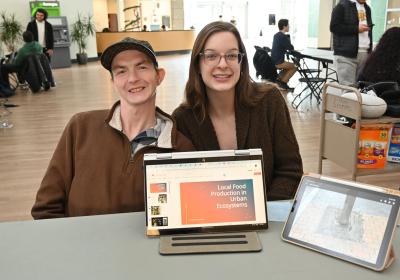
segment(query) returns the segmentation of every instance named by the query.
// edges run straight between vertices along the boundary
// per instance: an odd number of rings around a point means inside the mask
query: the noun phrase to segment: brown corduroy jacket
[[[157,153],[177,151],[189,151],[194,150],[192,143],[184,136],[176,130],[175,125],[169,116],[157,108],[157,113],[170,120],[170,125],[166,125],[158,139],[157,146],[148,146],[140,149],[131,157],[131,144],[128,138],[121,132],[110,126],[109,122],[118,103],[118,101],[111,110],[102,110],[79,113],[74,116],[67,125],[56,148],[37,194],[36,201],[32,209],[32,216],[36,219],[65,217],[140,211],[144,211],[144,188],[143,155],[147,153]]]
[[[289,112],[284,99],[277,89],[266,93],[264,98],[254,107],[248,107],[239,104],[237,97],[235,101],[235,114],[237,145],[238,149],[261,148],[263,152],[265,183],[266,181],[266,192],[268,200],[277,200],[293,198],[303,173],[302,160],[299,152],[299,148],[291,122]],[[218,150],[220,149],[216,133],[209,116],[202,122],[199,110],[194,109],[182,105],[174,111],[172,115],[176,120],[178,130],[192,141],[197,150]]]

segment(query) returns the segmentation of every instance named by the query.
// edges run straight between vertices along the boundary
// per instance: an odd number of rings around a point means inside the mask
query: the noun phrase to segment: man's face
[[[42,22],[43,21],[45,17],[44,13],[38,12],[37,12],[35,17],[37,21]]]
[[[156,89],[160,84],[164,78],[166,72],[162,69],[156,70],[150,58],[145,54],[136,50],[127,50],[116,55],[112,62],[111,69],[113,77],[113,82],[114,88],[119,94],[121,98],[121,105],[126,106],[126,105],[135,107],[146,104],[148,105],[155,104],[155,95]]]
[[[283,31],[285,32],[289,32],[289,25],[286,26],[285,25]]]

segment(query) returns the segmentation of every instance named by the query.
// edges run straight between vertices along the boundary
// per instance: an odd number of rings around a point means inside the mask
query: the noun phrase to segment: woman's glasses
[[[236,52],[231,52],[224,54],[223,55],[216,52],[206,51],[207,52],[200,53],[200,55],[204,60],[205,64],[209,66],[215,66],[219,64],[221,60],[223,56],[225,60],[228,65],[233,66],[240,64],[245,54],[244,53]]]

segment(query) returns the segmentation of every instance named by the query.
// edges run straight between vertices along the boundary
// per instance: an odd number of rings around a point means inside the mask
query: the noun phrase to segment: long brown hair
[[[200,74],[200,55],[204,50],[204,46],[211,35],[221,32],[229,32],[233,34],[237,40],[239,47],[239,52],[243,53],[244,56],[241,62],[241,75],[235,87],[235,94],[241,105],[248,106],[253,106],[264,96],[260,93],[270,90],[274,86],[258,86],[251,78],[249,72],[249,67],[246,50],[240,35],[237,29],[232,23],[217,21],[208,24],[201,30],[196,39],[192,50],[191,59],[189,70],[189,77],[185,89],[185,101],[184,106],[199,110],[201,115],[201,120],[204,120],[208,109],[208,102],[205,85]]]

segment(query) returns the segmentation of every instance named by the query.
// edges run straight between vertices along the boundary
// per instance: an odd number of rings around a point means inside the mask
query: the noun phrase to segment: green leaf
[[[88,15],[83,17],[78,12],[77,20],[72,24],[71,29],[71,34],[70,34],[72,42],[75,42],[78,46],[79,50],[79,54],[86,53],[87,41],[88,37],[90,36],[94,36],[96,27],[93,21],[93,17],[89,14]]]

